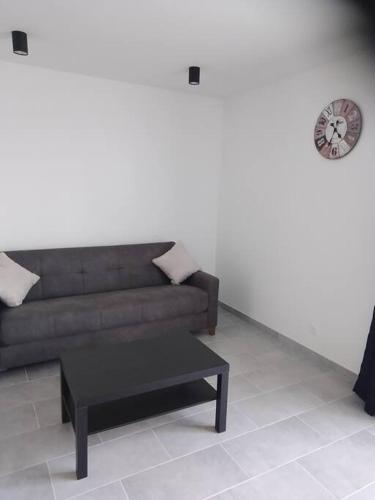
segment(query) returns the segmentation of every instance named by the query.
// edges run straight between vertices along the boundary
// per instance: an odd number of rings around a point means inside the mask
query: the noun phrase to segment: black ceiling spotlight
[[[192,85],[199,85],[200,83],[200,67],[194,66],[190,66],[189,69],[189,84]]]
[[[19,31],[12,31],[13,51],[15,54],[20,55],[27,56],[28,54],[28,48],[27,35],[25,32]]]

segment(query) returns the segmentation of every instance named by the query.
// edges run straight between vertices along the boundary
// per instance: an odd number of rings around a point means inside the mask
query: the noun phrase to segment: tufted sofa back
[[[157,243],[94,247],[16,251],[5,252],[9,257],[18,263],[41,277],[39,281],[31,290],[26,298],[25,302],[44,299],[110,291],[168,284],[169,280],[157,267],[152,264],[152,259],[161,255],[167,251],[173,246],[173,242],[161,242]]]

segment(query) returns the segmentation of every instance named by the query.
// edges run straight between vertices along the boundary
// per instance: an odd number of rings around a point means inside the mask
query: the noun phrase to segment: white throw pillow
[[[4,253],[0,251],[0,300],[10,307],[13,307],[21,305],[24,299],[33,285],[37,283],[40,277],[24,268],[12,260]]]
[[[190,256],[181,242],[177,242],[171,249],[161,256],[152,260],[152,262],[164,272],[171,280],[172,284],[179,284],[185,280],[191,275],[201,269],[194,259]]]

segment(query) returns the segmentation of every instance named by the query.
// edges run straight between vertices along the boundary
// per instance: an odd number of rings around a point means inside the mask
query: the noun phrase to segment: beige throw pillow
[[[0,300],[10,307],[13,307],[21,305],[24,299],[33,285],[37,283],[40,277],[24,268],[12,260],[4,253],[0,251]]]
[[[185,280],[191,275],[201,269],[199,265],[195,261],[188,253],[182,243],[177,242],[171,249],[161,256],[152,260],[152,262],[164,272],[171,280],[172,284],[179,284]]]

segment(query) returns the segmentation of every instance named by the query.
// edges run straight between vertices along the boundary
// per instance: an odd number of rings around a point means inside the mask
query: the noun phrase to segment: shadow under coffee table
[[[61,405],[63,422],[71,421],[75,431],[76,445],[76,470],[77,480],[87,476],[87,436],[93,433],[182,408],[216,400],[216,414],[215,427],[217,432],[224,432],[226,428],[227,398],[228,388],[229,364],[189,333],[176,333],[132,342],[85,348],[68,351],[61,355]],[[214,375],[218,376],[217,391],[203,379]]]

